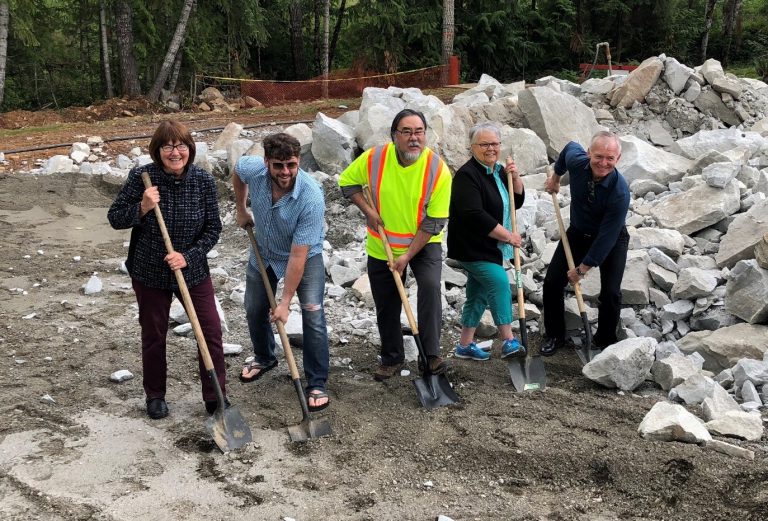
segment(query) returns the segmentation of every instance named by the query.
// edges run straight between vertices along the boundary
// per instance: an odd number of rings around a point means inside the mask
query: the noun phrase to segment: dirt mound
[[[132,117],[138,115],[165,112],[165,107],[154,105],[143,98],[111,98],[102,103],[91,105],[87,107],[70,107],[58,110],[49,109],[34,111],[19,110],[0,114],[0,128],[7,129],[18,129],[28,127],[37,127],[60,123],[71,123],[107,120],[122,117]]]

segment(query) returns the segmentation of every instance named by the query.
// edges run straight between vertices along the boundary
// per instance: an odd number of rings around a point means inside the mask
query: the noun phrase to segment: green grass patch
[[[0,129],[0,138],[6,138],[23,136],[30,133],[53,131],[64,129],[65,124],[58,123],[49,125],[36,127],[26,127],[18,129]]]
[[[725,71],[727,73],[731,73],[740,78],[745,78],[760,79],[760,76],[757,72],[754,64],[736,64],[728,67]]]

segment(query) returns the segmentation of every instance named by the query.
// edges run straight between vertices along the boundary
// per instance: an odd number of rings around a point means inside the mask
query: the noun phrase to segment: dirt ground
[[[566,351],[546,360],[549,380],[545,392],[515,393],[496,344],[491,362],[454,361],[450,378],[462,403],[430,412],[421,408],[410,375],[379,384],[370,377],[376,365],[376,349],[361,337],[331,344],[330,407],[321,415],[330,422],[334,436],[301,444],[291,444],[285,428],[302,420],[285,362],[258,382],[242,385],[236,378],[250,347],[242,308],[226,297],[244,280],[247,242],[244,231],[226,224],[211,267],[222,267],[228,275],[213,277],[230,326],[223,341],[242,344],[245,352],[228,358],[228,395],[249,422],[255,441],[240,451],[222,455],[205,432],[194,340],[168,334],[170,417],[155,422],[145,417],[136,305],[128,277],[117,269],[126,255],[128,232],[111,230],[105,216],[117,188],[80,175],[37,177],[20,173],[0,173],[0,414],[0,520],[284,520],[431,520],[442,514],[456,520],[768,520],[768,443],[732,442],[755,451],[755,461],[737,459],[693,445],[645,441],[637,433],[639,422],[664,392],[649,383],[634,394],[601,388],[582,377],[576,354]],[[97,295],[84,296],[81,287],[97,271],[105,289]],[[137,378],[117,385],[108,376],[120,368],[132,371]],[[457,330],[447,326],[442,339],[445,353],[457,336]],[[332,302],[328,307],[330,328],[344,316]],[[222,211],[232,206],[223,192]],[[64,129],[47,143],[62,141]],[[82,134],[107,133],[92,127]],[[47,394],[55,403],[40,401]]]

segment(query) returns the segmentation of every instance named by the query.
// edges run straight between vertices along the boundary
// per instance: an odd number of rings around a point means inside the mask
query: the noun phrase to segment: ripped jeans
[[[306,260],[303,276],[296,292],[302,309],[303,345],[303,362],[307,383],[307,390],[318,389],[325,390],[329,369],[329,354],[327,329],[323,303],[325,280],[325,271],[322,255],[318,254],[311,257]],[[269,320],[270,304],[258,268],[249,263],[246,276],[245,310],[250,335],[256,361],[264,366],[275,362],[275,341],[272,326]],[[274,292],[277,285],[277,277],[271,267],[267,267],[267,276]]]

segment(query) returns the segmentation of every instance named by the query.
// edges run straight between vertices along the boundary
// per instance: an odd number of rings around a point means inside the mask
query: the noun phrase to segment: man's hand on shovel
[[[272,323],[279,321],[283,324],[287,323],[290,312],[289,303],[281,301],[275,308],[274,310],[270,310],[269,316]]]

